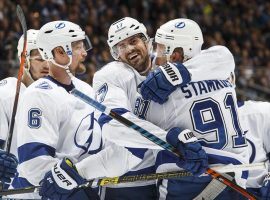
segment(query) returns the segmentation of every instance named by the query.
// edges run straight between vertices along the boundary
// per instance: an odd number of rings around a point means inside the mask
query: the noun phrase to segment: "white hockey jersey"
[[[269,123],[270,115],[270,103],[266,102],[252,101],[245,101],[239,105],[239,112],[241,120],[247,123],[246,135],[249,146],[249,152],[250,158],[249,156],[250,163],[255,163],[266,162],[269,166],[269,159],[266,155],[270,153],[270,127]],[[253,170],[249,172],[249,177],[247,183],[247,187],[256,188],[261,187],[262,182],[265,176],[268,171],[268,168],[260,170]]]
[[[25,187],[31,185],[38,185],[43,178],[46,172],[48,172],[56,162],[65,157],[71,158],[76,163],[83,160],[77,167],[78,171],[86,178],[96,178],[106,176],[117,176],[121,175],[137,164],[140,160],[135,158],[129,159],[133,155],[126,149],[120,148],[113,144],[104,150],[102,154],[97,154],[103,147],[100,127],[97,121],[94,117],[94,108],[86,104],[82,101],[67,92],[75,86],[76,88],[89,96],[94,97],[93,89],[87,84],[74,77],[72,79],[74,86],[70,85],[63,85],[50,77],[46,77],[40,79],[27,88],[21,100],[21,106],[18,112],[20,120],[18,124],[18,146],[19,164],[18,168],[19,176],[14,179],[12,186],[15,188]],[[113,159],[110,163],[108,158],[113,157],[113,154],[118,154],[125,161],[118,160],[118,163]],[[36,194],[15,196],[18,198],[41,198]],[[115,167],[111,164],[120,164]],[[129,163],[125,158],[132,161]]]
[[[247,146],[247,144],[240,125],[237,113],[236,98],[235,92],[230,82],[226,80],[235,67],[233,57],[229,50],[225,47],[221,46],[216,46],[204,51],[201,54],[186,62],[184,64],[192,75],[192,82],[178,89],[170,96],[168,101],[162,105],[142,99],[137,86],[146,78],[141,76],[133,69],[127,65],[121,62],[113,62],[108,64],[95,74],[93,85],[98,100],[130,120],[164,140],[166,132],[161,129],[167,130],[175,126],[192,129],[205,146],[233,153],[240,159],[245,158],[246,160],[246,155],[241,156],[241,153],[246,152],[245,148],[240,148]],[[104,116],[100,121],[104,123],[103,128],[106,137],[120,145],[133,147],[137,147],[155,149],[160,149],[156,145],[141,136],[133,130],[122,125],[114,120],[106,121]],[[111,127],[115,127],[113,134],[110,131]],[[155,127],[152,123],[162,128]],[[220,77],[219,81],[214,77]],[[148,121],[142,120],[147,119]]]
[[[225,47],[221,46],[216,46],[204,51],[199,55],[184,64],[191,73],[193,82],[176,90],[165,104],[161,105],[153,102],[142,99],[138,86],[146,78],[131,67],[121,62],[112,62],[105,66],[95,74],[93,84],[97,100],[118,113],[162,139],[165,140],[166,134],[165,130],[175,127],[188,128],[194,131],[196,135],[206,147],[216,148],[215,153],[218,152],[219,156],[214,156],[210,163],[233,163],[237,164],[247,161],[247,144],[238,119],[235,92],[230,82],[226,80],[235,67],[233,57],[229,50]],[[160,147],[144,138],[137,132],[115,121],[103,114],[99,119],[104,136],[109,140],[126,147],[154,149],[161,149]],[[224,151],[228,152],[229,156],[224,158]],[[207,153],[211,153],[211,149],[206,148]],[[217,76],[220,80],[215,80]]]
[[[18,78],[10,77],[4,79],[0,81],[0,140],[0,144],[3,148],[5,141],[6,141],[9,130],[9,128],[11,121],[13,106],[15,98],[17,79]],[[12,142],[11,148],[11,152],[16,155],[17,155],[17,151],[15,145],[16,139],[13,139]],[[21,96],[26,88],[24,84],[22,82],[21,84],[19,101]],[[14,129],[13,134],[15,137],[16,127],[14,123]],[[19,103],[18,102],[18,106],[17,109],[19,107]]]
[[[233,86],[228,79],[235,66],[233,56],[227,48],[221,46],[217,46],[203,51],[198,55],[184,63],[187,68],[192,73],[192,82],[179,88],[169,96],[168,101],[162,105],[153,102],[149,102],[148,110],[145,115],[146,119],[166,130],[175,127],[187,128],[193,131],[204,147],[210,147],[204,149],[211,155],[211,148],[218,150],[222,150],[221,155],[210,158],[209,164],[220,163],[226,164],[231,162],[237,164],[248,162],[247,143],[238,115],[238,109],[236,101],[236,94]],[[226,158],[225,160],[222,152],[227,152],[234,156],[232,159]],[[208,73],[212,74],[212,79],[209,75],[205,76],[208,66],[213,70]],[[196,72],[193,70],[197,65]],[[194,77],[198,76],[195,82]],[[209,51],[212,53],[207,53]]]

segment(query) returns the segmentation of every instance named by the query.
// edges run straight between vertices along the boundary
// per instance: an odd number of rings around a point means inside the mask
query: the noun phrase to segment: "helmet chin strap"
[[[63,65],[56,63],[54,59],[51,60],[51,61],[53,64],[66,70],[67,73],[72,79],[73,75],[70,71],[70,68],[69,68],[72,62],[72,55],[68,55],[69,59],[69,63],[65,65]]]

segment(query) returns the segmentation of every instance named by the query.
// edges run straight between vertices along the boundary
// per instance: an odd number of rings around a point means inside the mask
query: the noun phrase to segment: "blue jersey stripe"
[[[98,120],[99,125],[100,123],[101,128],[102,128],[104,124],[109,123],[112,119],[111,117],[103,113],[102,113]],[[120,115],[122,115],[130,111],[126,110],[128,109],[121,108],[117,108],[110,110]]]
[[[179,158],[170,152],[166,150],[162,150],[158,152],[156,159],[155,167],[157,168],[161,165],[163,164],[176,163]]]
[[[208,160],[209,164],[235,164],[233,165],[243,164],[240,161],[234,158],[230,157],[228,157],[220,155],[210,154],[208,152]]]
[[[52,147],[48,145],[42,143],[34,142],[32,143],[27,143],[19,147],[18,146],[18,151],[19,163],[23,163],[24,162],[32,159],[39,156],[47,155],[53,157],[55,156],[55,148]]]
[[[18,176],[18,173],[17,173],[12,182],[12,187],[16,189],[17,188],[22,188],[26,187],[33,186],[32,184],[27,181],[27,179],[23,178]]]
[[[144,158],[145,152],[149,149],[143,148],[136,148],[124,147],[127,149],[134,155],[139,158],[142,159]]]

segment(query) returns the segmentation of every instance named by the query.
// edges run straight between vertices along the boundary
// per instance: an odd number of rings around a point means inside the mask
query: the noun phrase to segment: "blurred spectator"
[[[14,68],[19,66],[16,54],[16,42],[20,36],[21,30],[16,14],[16,4],[19,3],[23,8],[26,17],[28,28],[39,29],[44,23],[54,20],[68,20],[80,24],[90,38],[94,48],[89,53],[86,60],[86,72],[92,75],[89,71],[93,67],[98,69],[108,62],[112,60],[106,43],[107,33],[109,27],[111,23],[123,17],[128,16],[136,18],[144,23],[148,29],[149,36],[153,37],[157,28],[162,24],[172,19],[181,17],[190,18],[198,22],[202,28],[205,41],[203,47],[207,48],[213,45],[225,45],[231,50],[235,57],[236,64],[237,84],[242,89],[247,89],[250,84],[257,84],[263,88],[269,87],[270,77],[270,2],[262,0],[251,0],[247,2],[242,0],[191,0],[187,1],[175,0],[95,0],[41,0],[37,1],[33,0],[0,0],[0,61],[1,65],[0,70],[0,79],[10,76],[14,76]],[[91,83],[92,78],[86,78],[87,83]],[[254,92],[259,96],[261,92]],[[252,74],[246,75],[251,72]]]

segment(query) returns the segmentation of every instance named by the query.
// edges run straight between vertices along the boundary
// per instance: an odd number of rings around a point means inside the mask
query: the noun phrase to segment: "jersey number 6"
[[[41,118],[42,112],[40,109],[36,108],[33,108],[29,110],[28,113],[28,126],[31,128],[40,128],[41,124],[41,120],[42,122]]]

